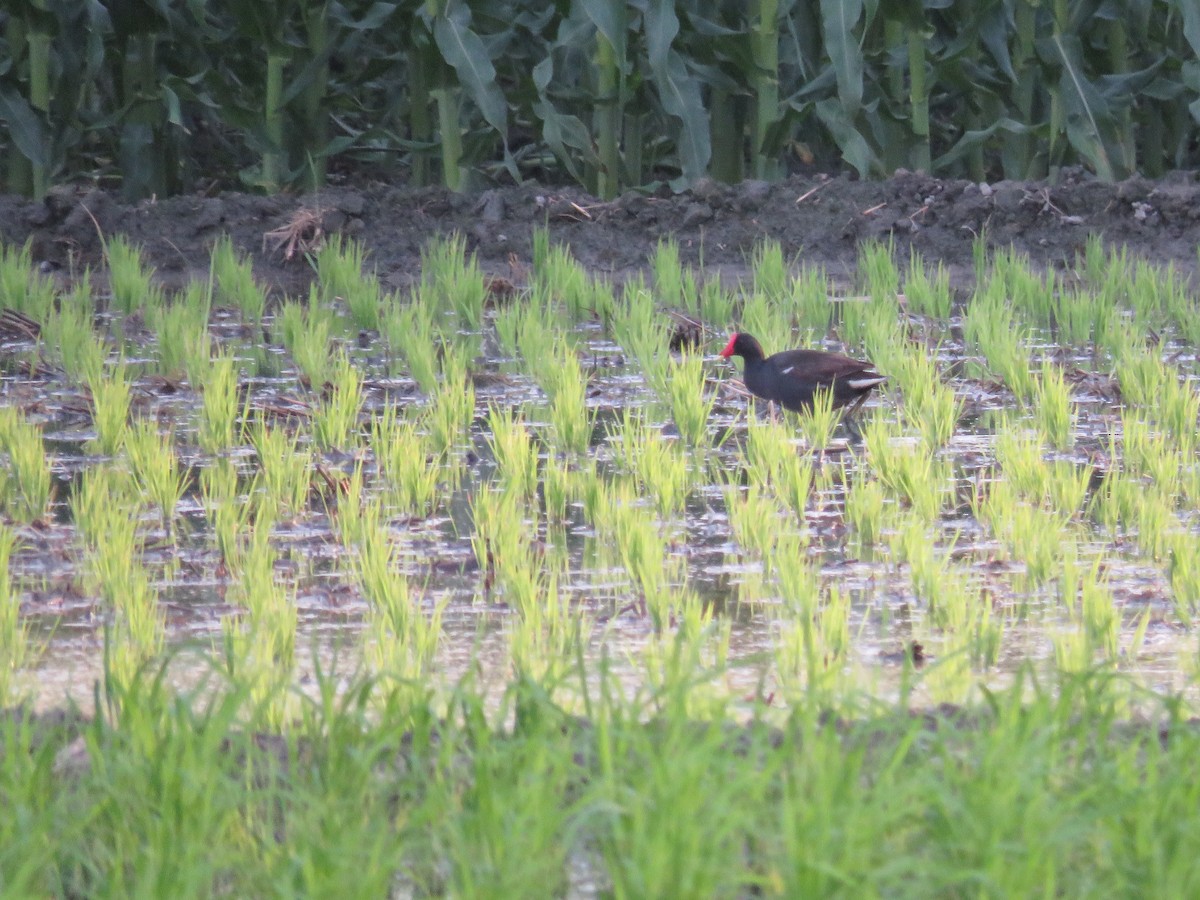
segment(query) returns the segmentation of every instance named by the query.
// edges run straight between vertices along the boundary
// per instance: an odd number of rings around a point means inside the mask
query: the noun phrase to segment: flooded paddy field
[[[1195,186],[1192,182],[970,186],[906,176],[875,186],[838,179],[597,202],[520,187],[473,199],[344,188],[324,200],[195,197],[127,209],[101,193],[6,205],[0,273],[0,793],[0,886],[12,895],[149,895],[652,896],[1194,894],[1200,878],[1195,830],[1200,587]],[[805,346],[869,360],[886,379],[855,412],[832,409],[826,395],[797,415],[751,398],[739,362],[720,356],[734,330],[753,334],[769,352]]]
[[[726,265],[699,266],[693,241],[636,232],[646,255],[620,263],[620,277],[583,265],[563,236],[615,210],[522,193],[480,202],[542,215],[501,272],[484,273],[482,232],[426,240],[404,286],[395,285],[399,257],[364,253],[364,242],[325,235],[314,219],[292,214],[252,256],[222,237],[202,264],[153,266],[149,246],[109,240],[94,275],[77,260],[6,248],[3,396],[10,467],[6,485],[9,578],[30,648],[11,686],[36,687],[40,705],[90,695],[107,637],[133,668],[167,649],[249,650],[259,617],[291,656],[300,648],[361,660],[401,650],[405,666],[450,685],[474,666],[501,684],[528,665],[553,668],[555,642],[619,660],[637,685],[665,636],[691,628],[716,664],[713,687],[757,703],[824,682],[886,698],[919,683],[927,701],[967,699],[976,684],[1003,683],[1019,668],[1124,671],[1155,691],[1189,687],[1197,658],[1195,536],[1194,256],[1163,264],[1109,245],[1060,209],[1103,189],[1084,185],[1059,195],[1026,185],[1012,210],[1062,237],[1059,265],[1026,254],[957,235],[949,264],[919,254],[925,231],[947,231],[945,211],[928,228],[853,244],[853,262],[814,263],[825,243],[813,239],[802,257],[761,233],[734,258],[723,241],[750,237],[718,221],[703,250]],[[855,416],[776,414],[741,388],[737,366],[715,356],[735,327],[757,334],[770,351],[804,345],[869,357],[890,380]],[[928,191],[930,203],[1010,192],[909,178],[873,188],[893,197]],[[834,218],[860,199],[858,184],[820,181],[796,194],[795,208],[821,200]],[[1129,207],[1131,229],[1147,219],[1132,192],[1169,198],[1190,188],[1129,184],[1106,189]],[[780,188],[691,198],[715,209],[778,204]],[[35,249],[68,246],[72,213],[35,233]],[[142,208],[131,219],[162,219],[164,211]],[[267,295],[271,279],[295,292]]]

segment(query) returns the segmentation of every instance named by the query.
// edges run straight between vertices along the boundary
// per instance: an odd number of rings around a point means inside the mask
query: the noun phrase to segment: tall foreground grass
[[[1195,63],[1200,49],[1200,15],[1193,0],[1093,4],[1012,0],[1001,5],[757,0],[749,4],[630,4],[609,0],[547,5],[526,0],[466,0],[456,3],[388,4],[354,0],[333,3],[270,3],[268,13],[229,3],[156,4],[152,19],[94,4],[18,3],[0,29],[0,59],[12,60],[0,76],[0,185],[41,197],[53,183],[96,174],[117,175],[130,198],[178,192],[201,172],[274,192],[291,185],[319,188],[331,159],[352,159],[387,168],[401,161],[414,184],[440,181],[455,191],[485,178],[540,176],[549,168],[605,197],[659,179],[683,187],[706,175],[725,181],[779,177],[792,154],[874,175],[904,167],[978,179],[1042,177],[1079,163],[1108,179],[1194,166],[1198,160]],[[194,150],[197,131],[222,135]],[[358,67],[336,63],[350,58],[370,61]]]
[[[8,814],[0,818],[0,879],[7,895],[302,896],[562,896],[940,896],[957,894],[1179,897],[1193,894],[1200,885],[1200,839],[1192,824],[1200,790],[1193,773],[1200,732],[1167,701],[1154,708],[1151,722],[1126,719],[1124,683],[1098,675],[1067,677],[1053,690],[1021,678],[978,712],[947,709],[928,716],[866,706],[852,719],[830,717],[814,702],[778,716],[759,704],[730,726],[731,707],[716,706],[705,719],[690,714],[680,680],[627,696],[615,672],[603,666],[554,685],[512,680],[489,712],[475,683],[461,682],[441,707],[358,676],[340,690],[331,675],[319,675],[286,734],[268,730],[263,700],[219,683],[182,698],[151,670],[111,695],[113,713],[91,720],[4,716],[0,723],[0,787]],[[564,698],[587,716],[567,715]]]

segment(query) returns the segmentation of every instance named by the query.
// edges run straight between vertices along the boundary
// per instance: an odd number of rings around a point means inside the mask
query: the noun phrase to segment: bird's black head
[[[726,346],[719,354],[723,359],[735,355],[740,356],[744,359],[762,359],[764,354],[760,344],[753,336],[744,332],[733,333]]]

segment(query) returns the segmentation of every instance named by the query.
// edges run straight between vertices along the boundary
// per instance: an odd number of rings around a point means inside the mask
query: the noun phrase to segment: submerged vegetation
[[[1011,253],[980,260],[974,296],[954,297],[945,272],[875,244],[864,249],[861,283],[838,295],[823,271],[791,265],[777,245],[760,246],[746,284],[729,285],[682,268],[670,243],[660,246],[651,274],[617,285],[589,275],[542,232],[528,280],[514,295],[494,291],[459,239],[431,244],[410,292],[385,291],[356,244],[331,243],[315,261],[318,280],[308,298],[268,298],[226,243],[215,247],[209,281],[165,297],[130,247],[114,241],[124,272],[111,297],[46,280],[20,250],[0,253],[0,303],[36,325],[5,339],[0,417],[0,706],[16,709],[0,718],[0,884],[10,893],[312,893],[346,885],[382,894],[774,895],[1132,890],[1184,896],[1200,882],[1192,830],[1200,568],[1195,321],[1180,278],[1090,245],[1071,271],[1039,273]],[[870,357],[890,381],[852,422],[823,406],[780,419],[749,400],[715,350],[743,324],[780,346],[821,346]],[[62,698],[37,685],[80,632],[95,637],[89,721],[31,713]]]

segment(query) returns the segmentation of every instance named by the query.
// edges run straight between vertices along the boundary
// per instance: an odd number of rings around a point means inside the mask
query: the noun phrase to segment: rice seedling
[[[540,382],[544,379],[553,377],[553,373],[545,373],[545,369],[553,365],[552,355],[559,346],[569,344],[569,340],[561,333],[551,328],[550,323],[549,300],[535,289],[528,304],[504,310],[497,318],[497,328],[501,323],[501,315],[513,327],[512,346],[508,348],[514,358],[521,358],[522,370]]]
[[[512,409],[504,409],[490,404],[488,412],[488,443],[496,463],[499,480],[506,490],[510,490],[525,499],[535,495],[538,480],[538,449],[522,416]]]
[[[1200,422],[1200,397],[1193,382],[1182,382],[1176,378],[1168,378],[1162,387],[1157,405],[1151,407],[1154,416],[1166,433],[1176,449],[1185,457],[1193,456],[1198,444],[1198,422]]]
[[[29,316],[40,324],[46,323],[54,312],[56,293],[53,280],[36,273],[32,256],[32,243],[27,241],[21,246],[0,244],[0,308],[9,308]]]
[[[908,308],[913,313],[937,319],[948,319],[951,313],[953,300],[948,271],[942,261],[930,272],[920,252],[912,251],[904,285],[904,293]]]
[[[792,327],[791,316],[785,305],[762,292],[755,290],[742,295],[742,307],[738,318],[739,330],[753,334],[767,347],[787,346],[792,337]]]
[[[351,556],[351,565],[360,589],[370,605],[368,636],[368,652],[375,670],[398,678],[417,679],[428,676],[440,641],[441,605],[429,616],[425,615],[412,591],[408,578],[400,568],[400,547],[383,522],[383,512],[376,499],[364,511],[369,524],[362,532],[360,540]]]
[[[804,264],[792,280],[789,297],[791,309],[796,319],[803,343],[819,338],[827,333],[831,325],[834,308],[830,298],[830,288],[827,273],[820,267]]]
[[[153,282],[154,270],[143,267],[140,249],[132,244],[123,236],[118,235],[109,239],[104,246],[113,304],[118,311],[127,315],[144,309],[154,313],[163,305],[164,297],[162,288]]]
[[[521,354],[521,333],[524,326],[524,320],[529,313],[524,304],[510,304],[497,311],[493,319],[493,326],[497,343],[502,354],[509,359],[517,359]]]
[[[1070,536],[1064,520],[1028,503],[1008,500],[1003,491],[993,487],[980,511],[981,520],[986,522],[1013,558],[1025,564],[1024,581],[1029,590],[1047,583],[1049,579],[1061,566],[1065,547]]]
[[[156,347],[159,372],[168,377],[178,377],[186,372],[190,380],[207,365],[211,355],[211,341],[208,330],[212,291],[211,282],[192,281],[182,294],[160,308],[152,323],[156,336]]]
[[[312,293],[307,307],[294,303],[284,304],[278,317],[284,346],[290,354],[301,377],[301,381],[318,392],[334,378],[337,365],[332,347],[332,337],[335,325],[332,315],[316,303],[316,294]]]
[[[114,616],[112,633],[124,652],[119,657],[122,664],[116,674],[121,682],[131,678],[142,663],[157,656],[161,651],[165,635],[158,595],[141,560],[141,548],[137,537],[140,502],[136,489],[124,478],[115,479],[101,470],[90,470],[81,482],[72,502],[76,523],[86,543],[86,558],[90,576],[105,606]]]
[[[673,585],[677,575],[664,538],[650,511],[628,502],[615,502],[612,508],[612,537],[619,549],[622,563],[633,583],[634,589],[650,618],[654,630],[660,632],[671,626],[672,610],[686,599],[686,592],[679,592]]]
[[[1035,419],[1039,427],[1054,448],[1061,451],[1068,450],[1073,445],[1076,421],[1075,407],[1062,368],[1045,362],[1034,388],[1033,407]]]
[[[566,461],[552,454],[544,460],[541,470],[541,484],[546,522],[553,524],[560,524],[567,521],[569,504],[573,498],[575,490],[575,474]]]
[[[395,304],[385,314],[381,323],[381,331],[393,352],[398,351],[408,366],[409,374],[424,393],[430,396],[436,392],[439,380],[439,368],[437,354],[438,343],[433,319],[427,307],[415,300],[406,305]]]
[[[1017,323],[1012,314],[1012,308],[1000,282],[995,280],[986,286],[984,294],[977,294],[967,309],[964,319],[964,334],[968,343],[978,349],[986,359],[989,369],[998,376],[1024,405],[1034,398],[1034,380],[1031,370],[1029,355],[1026,349],[1027,337],[1025,329]]]
[[[1087,346],[1097,331],[1098,300],[1095,294],[1085,291],[1063,288],[1053,296],[1053,325],[1055,337],[1059,343],[1071,346]]]
[[[229,568],[236,566],[240,555],[240,538],[248,532],[254,516],[255,507],[241,497],[237,470],[228,458],[217,458],[200,472],[200,493],[206,517],[212,530],[214,544],[220,556],[222,567]]]
[[[561,452],[578,455],[584,453],[590,444],[594,428],[594,413],[587,407],[587,381],[575,353],[564,343],[559,343],[547,364],[540,371],[539,384],[550,397],[550,413],[552,445]]]
[[[323,244],[316,254],[316,266],[320,289],[320,296],[323,303],[329,303],[338,298],[345,299],[358,288],[365,279],[366,249],[360,242],[338,235]]]
[[[697,295],[694,277],[691,272],[685,272],[681,263],[678,241],[672,237],[659,240],[651,261],[651,266],[654,277],[654,290],[657,301],[660,305],[694,311],[697,301]]]
[[[477,332],[482,325],[484,307],[488,292],[485,280],[474,254],[467,255],[465,240],[460,234],[433,240],[422,251],[421,277],[419,294],[423,302],[431,304],[431,308],[454,312],[459,329]]]
[[[18,544],[17,534],[10,528],[0,524],[0,705],[11,707],[23,698],[17,688],[21,674],[37,655],[36,648],[31,641],[28,624],[22,620],[20,612],[20,595],[16,587],[11,568],[12,555]]]
[[[238,558],[230,594],[231,601],[247,610],[244,622],[227,619],[223,622],[228,650],[226,657],[234,667],[234,675],[243,683],[251,685],[255,693],[272,697],[267,716],[279,728],[286,713],[286,697],[279,695],[277,686],[288,684],[294,667],[297,613],[293,589],[275,576],[277,553],[269,542],[270,527],[255,527]]]
[[[1147,478],[1162,496],[1172,496],[1179,491],[1181,472],[1180,459],[1170,444],[1167,434],[1154,428],[1141,411],[1127,407],[1121,413],[1121,451],[1125,467],[1130,476]]]
[[[1176,614],[1183,623],[1190,625],[1200,607],[1200,547],[1191,535],[1175,534],[1170,541],[1167,574],[1171,590],[1171,598]]]
[[[840,419],[840,412],[834,408],[832,391],[819,390],[815,393],[811,407],[798,414],[798,423],[800,431],[811,450],[820,450],[830,445],[835,427]]]
[[[776,642],[775,659],[785,693],[788,697],[806,696],[828,696],[839,679],[846,664],[850,646],[849,615],[849,601],[839,591],[831,589],[824,604],[815,604],[795,619],[782,625]]]
[[[1090,485],[1092,472],[1090,467],[1077,465],[1069,460],[1046,460],[1043,447],[1036,432],[1021,431],[1014,423],[1004,420],[997,429],[996,450],[997,462],[1006,479],[1006,487],[1011,487],[1016,494],[1059,514],[1065,520],[1078,515],[1086,498]]]
[[[1013,307],[1025,321],[1048,328],[1052,323],[1055,304],[1054,297],[1060,290],[1054,271],[1043,273],[1035,270],[1026,257],[1011,251],[1001,251],[993,257],[991,276],[1003,285]]]
[[[71,518],[78,532],[81,541],[87,546],[95,545],[108,525],[108,518],[114,510],[120,510],[123,518],[128,519],[130,529],[134,526],[142,500],[128,473],[105,464],[89,468],[84,472],[69,499]]]
[[[706,376],[703,359],[697,354],[686,354],[680,358],[668,360],[666,371],[668,393],[663,399],[669,403],[676,427],[685,445],[695,451],[707,447],[709,443],[708,425],[715,400],[715,395],[706,391]]]
[[[543,256],[535,254],[533,294],[542,299],[537,305],[548,315],[555,315],[560,307],[565,310],[571,321],[580,322],[596,313],[593,279],[574,257],[566,244],[548,244]]]
[[[681,514],[692,485],[687,458],[680,448],[678,442],[666,439],[658,428],[650,425],[644,415],[626,409],[619,429],[610,438],[626,468],[635,477],[640,495],[652,499],[659,514],[665,518]]]
[[[877,480],[859,476],[851,485],[846,494],[844,515],[860,548],[864,548],[878,544],[883,536],[887,499],[884,489]]]
[[[1082,628],[1089,658],[1098,652],[1109,664],[1116,664],[1119,658],[1120,616],[1116,608],[1111,586],[1101,571],[1101,563],[1099,559],[1089,567],[1081,568],[1068,559],[1061,576],[1061,593],[1065,604]]]
[[[920,445],[896,442],[890,427],[884,419],[877,417],[869,421],[863,431],[868,457],[877,474],[879,481],[894,496],[907,502],[915,513],[925,522],[932,522],[937,518],[950,477],[946,462],[929,454]]]
[[[313,472],[313,453],[310,447],[302,443],[299,434],[290,433],[283,427],[269,425],[264,416],[259,415],[252,420],[249,427],[249,438],[257,456],[259,468],[257,476],[260,488],[277,503],[280,509],[295,517],[307,511]]]
[[[922,678],[922,686],[934,703],[966,704],[975,689],[975,681],[970,668],[976,641],[970,632],[946,632],[939,639],[934,661],[925,668]]]
[[[28,421],[15,407],[0,407],[0,450],[7,458],[7,466],[0,470],[0,506],[6,515],[16,522],[31,523],[45,520],[52,497],[51,475],[41,429]]]
[[[891,548],[894,557],[908,564],[910,582],[913,594],[926,605],[932,622],[936,627],[951,631],[961,631],[968,623],[972,606],[965,573],[952,561],[953,539],[948,548],[936,548],[929,532],[927,523],[911,517],[892,535]]]
[[[250,260],[238,253],[228,235],[223,234],[218,238],[213,247],[211,258],[211,283],[214,287],[211,296],[219,305],[228,306],[238,309],[247,323],[257,325],[262,321],[266,305],[266,291],[256,283]]]
[[[753,289],[753,293],[764,298],[770,303],[777,304],[789,295],[791,276],[789,264],[784,258],[782,246],[777,240],[763,240],[755,245],[750,263]]]
[[[799,616],[810,616],[816,611],[820,595],[820,576],[818,570],[809,560],[806,553],[807,541],[805,536],[796,531],[788,529],[780,533],[770,553],[764,556],[764,577],[774,580],[784,609]]]
[[[465,371],[452,372],[447,371],[423,416],[423,420],[428,432],[431,452],[437,458],[449,457],[451,451],[465,439],[474,420],[475,410],[475,393],[473,385]]]
[[[911,419],[909,414],[910,407],[906,401],[905,414],[911,424],[916,427],[926,450],[931,453],[938,451],[947,445],[954,434],[963,410],[963,402],[950,387],[941,383],[933,383],[923,395],[919,395],[923,398],[912,405],[913,411]]]
[[[1166,323],[1166,316],[1169,309],[1178,308],[1185,303],[1189,292],[1178,276],[1173,265],[1169,263],[1165,266],[1151,265],[1145,260],[1137,260],[1134,266],[1128,294],[1134,326],[1140,334],[1146,334],[1151,331],[1161,331]]]
[[[67,378],[74,382],[87,382],[92,374],[101,372],[107,355],[107,348],[104,338],[93,330],[94,311],[91,299],[90,273],[85,273],[73,293],[64,297],[56,310],[51,308],[42,324],[42,335],[45,346],[57,348],[58,359]]]
[[[417,421],[400,419],[395,405],[388,404],[381,415],[372,422],[369,444],[375,456],[379,472],[387,484],[388,501],[402,514],[427,515],[435,507],[439,493],[440,459],[431,457],[431,449]]]
[[[128,430],[124,443],[125,452],[129,460],[134,479],[138,487],[159,509],[164,530],[171,534],[175,510],[186,489],[187,475],[180,471],[170,432],[160,432],[157,422],[149,419],[141,419]]]
[[[861,284],[872,303],[894,306],[900,291],[900,274],[894,257],[894,247],[890,242],[886,244],[878,241],[867,241],[859,249],[859,276]]]
[[[536,564],[531,541],[522,534],[521,524],[525,518],[526,500],[515,492],[495,490],[485,483],[474,492],[471,501],[473,528],[471,540],[480,569],[486,574],[494,576],[496,589],[510,591],[528,600],[537,593],[535,573],[542,568]]]
[[[702,320],[707,323],[725,323],[732,320],[735,303],[735,294],[721,283],[719,277],[713,276],[703,280],[699,288],[699,313]]]
[[[1119,357],[1115,371],[1122,397],[1132,407],[1153,408],[1157,403],[1159,395],[1174,378],[1160,357],[1147,351],[1143,346],[1132,346]]]
[[[89,379],[88,385],[92,396],[93,424],[96,435],[92,444],[98,454],[109,456],[117,454],[124,443],[131,403],[131,376],[129,368],[121,362],[107,367],[101,376]]]
[[[233,447],[240,433],[239,414],[244,419],[244,405],[249,403],[249,396],[240,406],[238,381],[240,365],[234,357],[227,355],[219,355],[212,360],[202,383],[202,400],[198,430],[199,446],[208,453],[219,453]]]
[[[632,279],[626,285],[621,298],[613,311],[613,318],[606,324],[613,338],[642,368],[648,383],[661,395],[666,388],[669,335],[666,320],[657,312],[651,293],[636,279]]]
[[[751,419],[747,424],[745,443],[740,454],[741,461],[746,471],[748,481],[762,485],[774,485],[778,483],[784,470],[797,455],[793,432],[787,423],[776,420]]]
[[[316,446],[321,449],[347,449],[358,442],[358,421],[362,403],[363,379],[361,372],[344,353],[340,353],[333,364],[332,388],[328,396],[314,411],[312,435]]]
[[[752,483],[742,491],[732,486],[726,489],[725,506],[732,536],[739,546],[750,553],[766,557],[772,553],[779,539],[779,524],[783,517],[782,511],[776,502],[758,486]]]

